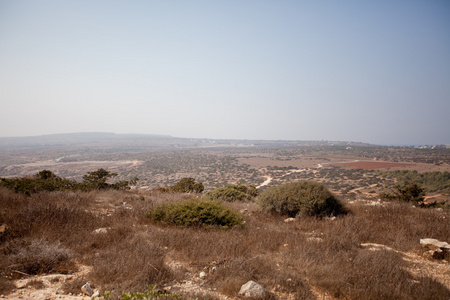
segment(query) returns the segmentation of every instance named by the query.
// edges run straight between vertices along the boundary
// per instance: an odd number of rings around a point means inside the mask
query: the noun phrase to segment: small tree
[[[108,189],[125,190],[130,189],[130,185],[135,185],[139,178],[135,178],[129,181],[119,181],[115,183],[111,184],[107,183],[109,179],[117,176],[119,174],[107,171],[101,168],[96,171],[90,172],[88,174],[83,176],[82,188],[85,190],[99,189]]]
[[[101,168],[96,171],[86,173],[89,175],[84,175],[83,178],[83,184],[88,190],[93,189],[105,189],[109,187],[109,185],[107,182],[108,179],[114,177],[118,175],[117,173],[112,173],[103,169],[104,168]]]

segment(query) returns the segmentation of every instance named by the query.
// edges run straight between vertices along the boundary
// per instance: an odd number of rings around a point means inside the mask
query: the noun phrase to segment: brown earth
[[[413,166],[416,164],[404,163],[391,162],[373,161],[353,161],[355,162],[341,163],[337,163],[332,165],[337,166],[349,167],[353,169],[362,169],[366,170],[373,169],[387,169],[403,167],[408,167]]]

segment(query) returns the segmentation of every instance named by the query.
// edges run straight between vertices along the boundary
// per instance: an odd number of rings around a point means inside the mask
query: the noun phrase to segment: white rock
[[[265,290],[257,283],[253,281],[250,281],[245,284],[241,286],[241,288],[239,292],[239,295],[242,295],[246,297],[260,297],[265,295]]]
[[[203,279],[204,279],[208,276],[207,275],[206,273],[202,271],[201,273],[200,271],[199,277]]]
[[[445,251],[446,249],[450,250],[450,244],[446,243],[447,242],[442,242],[436,239],[427,238],[425,239],[420,239],[420,243],[424,248],[428,248],[432,250],[440,249]]]
[[[91,296],[92,296],[94,292],[93,291],[89,284],[90,283],[87,283],[81,287],[81,289],[82,293],[90,297]]]
[[[425,238],[427,239],[422,239],[421,238],[420,243],[424,249],[430,249],[423,254],[426,257],[436,259],[444,259],[450,262],[450,244],[435,239]]]
[[[284,220],[285,223],[294,222],[295,220],[295,218],[288,218]]]
[[[92,232],[95,234],[103,234],[107,233],[110,228],[99,228],[97,229],[96,229]]]
[[[373,251],[382,250],[391,251],[398,252],[392,248],[389,247],[385,245],[373,243],[362,243],[360,245],[368,250]]]
[[[319,243],[325,241],[321,238],[317,237],[310,237],[306,239],[308,240],[307,241],[311,242],[315,242]]]

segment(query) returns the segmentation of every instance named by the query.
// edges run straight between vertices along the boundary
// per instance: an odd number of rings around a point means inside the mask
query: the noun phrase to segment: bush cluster
[[[128,181],[120,181],[111,184],[106,181],[118,175],[117,173],[112,173],[101,168],[96,171],[90,172],[83,176],[83,181],[79,182],[59,177],[49,170],[43,170],[31,177],[7,178],[0,178],[0,186],[3,186],[18,193],[29,195],[39,192],[46,191],[64,191],[73,190],[71,191],[81,190],[85,191],[110,189],[121,190],[125,190],[130,189],[130,185],[136,184],[138,178]]]
[[[325,216],[345,214],[347,211],[339,199],[338,199],[321,183],[310,181],[297,181],[269,189],[263,192],[258,199],[258,203],[264,211],[274,212],[292,217],[299,215],[302,216]]]
[[[174,192],[185,193],[202,193],[204,189],[203,183],[200,182],[196,183],[194,178],[190,177],[186,177],[188,178],[183,178],[176,184],[168,189],[168,191]],[[164,191],[164,188],[163,190],[160,191]]]
[[[378,172],[378,174],[383,177],[392,178],[396,178],[400,182],[408,181],[416,183],[426,188],[430,192],[450,193],[450,172],[437,172],[439,171],[432,172],[428,172],[420,173],[415,170],[397,170],[393,171]]]
[[[208,192],[203,197],[208,200],[216,200],[232,202],[235,201],[239,201],[250,200],[257,196],[258,193],[256,188],[251,185],[247,185],[243,183],[238,183],[240,184],[234,186],[230,185],[225,187],[221,187]]]
[[[172,224],[184,227],[201,227],[206,228],[217,227],[223,229],[225,229],[243,225],[243,217],[239,214],[224,206],[220,202],[197,199],[192,199],[186,201],[158,206],[154,208],[146,214],[148,218],[158,223],[167,224]]]
[[[390,193],[381,193],[380,196],[382,199],[389,200],[398,200],[404,202],[409,202],[419,204],[424,200],[425,193],[425,189],[414,182],[406,181],[401,184],[396,184],[393,188]]]

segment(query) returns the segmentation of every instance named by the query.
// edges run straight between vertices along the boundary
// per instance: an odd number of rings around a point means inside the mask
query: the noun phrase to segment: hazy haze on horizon
[[[0,0],[0,137],[37,135],[74,132],[104,132],[158,134],[197,138],[295,140],[337,140],[400,145],[450,143],[450,1],[441,0],[429,1],[173,1],[38,1]]]

